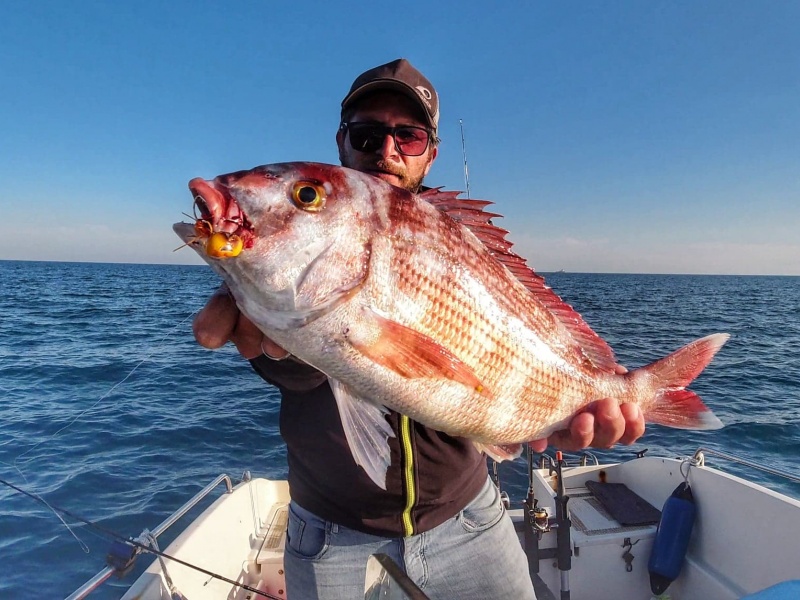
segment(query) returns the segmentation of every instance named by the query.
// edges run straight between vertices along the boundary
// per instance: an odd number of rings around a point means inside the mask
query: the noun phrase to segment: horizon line
[[[621,271],[599,271],[533,270],[536,274],[544,276],[558,275],[562,274],[569,275],[648,275],[671,276],[698,276],[721,277],[800,277],[800,274],[762,273],[715,273],[655,272]],[[86,264],[109,265],[117,264],[121,265],[142,266],[196,267],[205,268],[211,268],[208,264],[175,263],[163,262],[150,263],[146,262],[116,261],[99,261],[24,259],[8,259],[0,258],[0,262],[58,263],[63,264]]]

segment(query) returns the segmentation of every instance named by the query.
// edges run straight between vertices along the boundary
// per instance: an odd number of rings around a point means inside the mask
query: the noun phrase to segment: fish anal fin
[[[478,442],[473,442],[478,451],[486,454],[497,462],[501,462],[505,460],[513,460],[521,455],[523,448],[523,444],[519,443],[513,444],[498,444],[494,445],[490,444],[485,444]]]
[[[352,328],[345,336],[355,349],[378,364],[408,379],[425,378],[439,379],[444,378],[460,383],[486,396],[488,392],[472,368],[447,349],[428,336],[390,319],[373,310],[369,310],[370,332],[366,335]]]

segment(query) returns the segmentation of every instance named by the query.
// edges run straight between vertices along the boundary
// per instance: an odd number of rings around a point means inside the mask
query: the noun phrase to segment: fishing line
[[[163,336],[146,356],[139,361],[124,378],[115,384],[92,405],[80,412],[70,421],[46,439],[42,440],[15,458],[14,463],[15,468],[20,458],[31,452],[43,444],[50,441],[71,426],[86,414],[96,407],[112,393],[118,387],[127,381],[140,366],[150,359],[161,346],[166,339],[174,333],[177,329],[199,311],[195,310],[176,325]]]
[[[52,434],[34,445],[17,456],[11,465],[21,476],[26,485],[30,486],[30,482],[21,469],[19,463],[21,458],[46,443],[51,441],[96,407],[116,390],[120,386],[128,380],[140,366],[149,360],[161,347],[165,341],[169,337],[199,311],[195,310],[178,323],[158,340],[152,348],[131,370],[124,378],[115,384],[95,402],[90,406],[80,412],[71,420]],[[36,499],[48,507],[67,529],[79,544],[85,554],[91,552],[88,547],[61,516],[40,494],[35,494]],[[23,464],[27,464],[35,458],[30,458]]]
[[[167,554],[144,544],[134,539],[128,538],[117,532],[97,524],[73,512],[53,504],[49,504],[37,494],[27,491],[5,480],[0,478],[0,483],[33,500],[43,503],[55,512],[60,513],[82,523],[95,530],[107,538],[125,543],[138,549],[172,561],[214,578],[256,594],[274,600],[281,599],[265,592],[228,578]]]

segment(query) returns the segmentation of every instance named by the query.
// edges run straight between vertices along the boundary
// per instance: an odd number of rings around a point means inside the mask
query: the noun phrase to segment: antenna
[[[467,161],[466,149],[464,132],[463,121],[462,119],[459,119],[460,126],[461,132],[462,150],[464,162],[464,175],[466,190],[466,198],[469,199],[470,197],[470,192],[469,177]]]

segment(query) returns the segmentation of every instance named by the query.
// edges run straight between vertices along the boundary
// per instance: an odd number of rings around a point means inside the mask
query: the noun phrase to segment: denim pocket
[[[307,559],[316,559],[321,557],[327,549],[329,544],[329,527],[327,522],[299,506],[290,502],[286,545],[288,550],[299,557]]]
[[[464,529],[469,533],[486,530],[499,522],[504,512],[504,508],[500,499],[499,489],[487,478],[487,483],[481,491],[472,502],[463,509],[459,515],[459,521]]]

